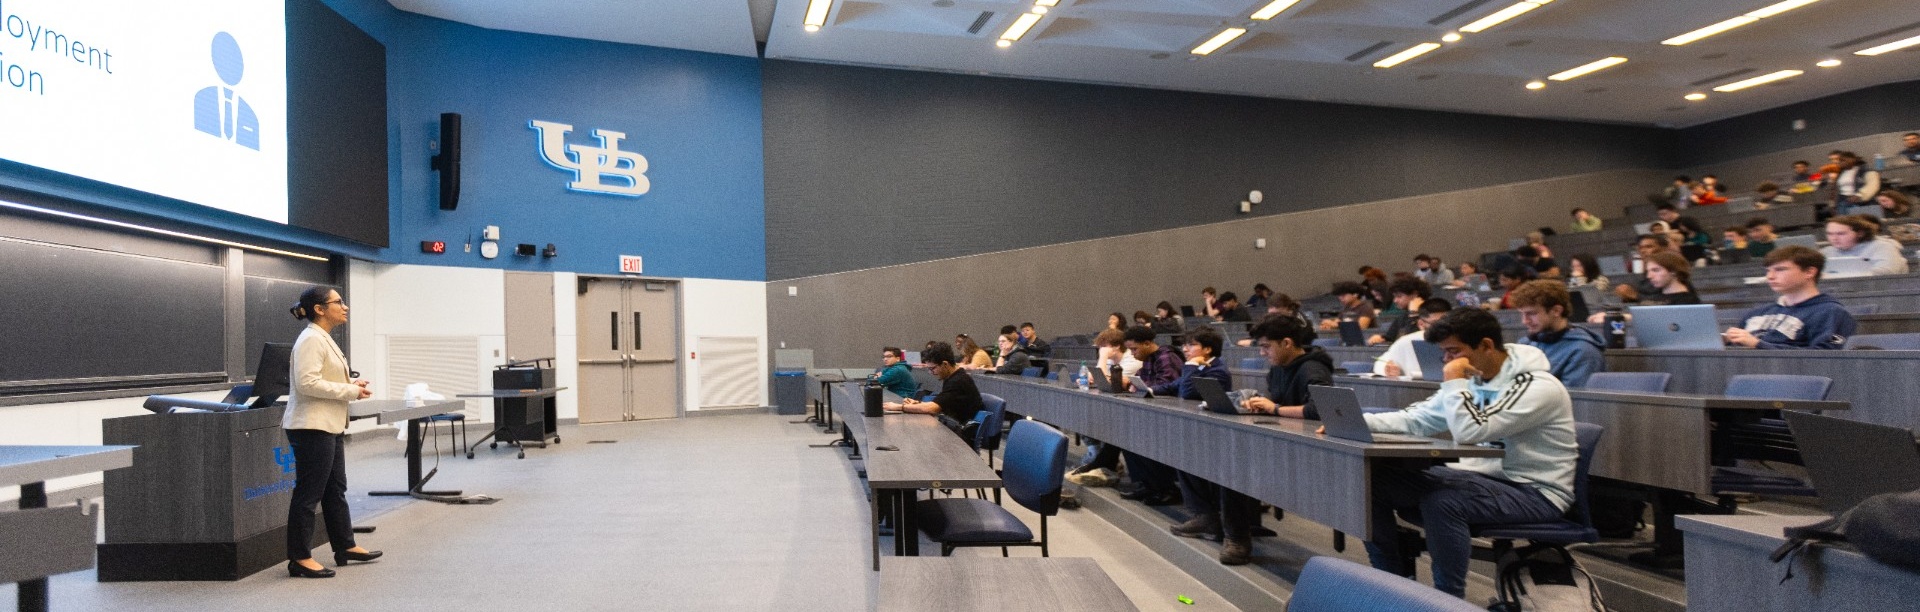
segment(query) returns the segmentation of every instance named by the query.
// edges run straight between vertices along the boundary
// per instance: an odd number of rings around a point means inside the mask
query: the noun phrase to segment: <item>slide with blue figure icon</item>
[[[255,0],[199,0],[172,2],[145,0],[0,0],[0,158],[67,174],[280,223],[287,222],[286,40],[284,2]]]

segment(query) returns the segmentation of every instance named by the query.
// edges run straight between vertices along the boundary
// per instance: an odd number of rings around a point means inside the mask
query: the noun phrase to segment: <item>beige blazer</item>
[[[310,324],[300,335],[294,344],[290,362],[291,391],[282,424],[284,430],[302,429],[319,430],[337,434],[343,432],[348,422],[348,402],[359,398],[360,388],[351,382],[347,361],[332,337],[317,326]]]

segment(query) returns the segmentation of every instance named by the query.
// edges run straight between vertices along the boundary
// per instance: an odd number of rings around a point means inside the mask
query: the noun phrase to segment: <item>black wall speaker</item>
[[[440,117],[440,152],[431,159],[431,167],[439,173],[439,207],[443,210],[453,210],[457,209],[460,192],[461,124],[461,115],[454,113],[442,113]]]

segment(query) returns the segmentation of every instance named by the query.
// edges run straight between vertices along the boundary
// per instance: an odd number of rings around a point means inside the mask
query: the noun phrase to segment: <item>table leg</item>
[[[429,477],[423,479],[422,472],[423,426],[426,422],[426,417],[406,420],[408,440],[404,454],[407,464],[407,488],[403,491],[371,491],[368,495],[377,496],[413,496],[432,501],[454,501],[433,499],[425,496],[460,496],[462,491],[425,491],[421,489]]]
[[[918,496],[918,490],[909,489],[902,491],[900,521],[896,523],[895,538],[904,542],[904,556],[919,556],[919,542],[917,522],[913,508]]]
[[[870,522],[870,527],[872,542],[873,571],[878,571],[880,559],[879,526],[881,515],[881,491],[873,490],[869,494],[871,507]]]
[[[49,608],[47,579],[43,577],[19,582],[17,588],[18,609],[22,612],[46,612]],[[44,482],[34,482],[20,485],[20,496],[18,507],[23,510],[43,508],[47,507],[47,498]]]

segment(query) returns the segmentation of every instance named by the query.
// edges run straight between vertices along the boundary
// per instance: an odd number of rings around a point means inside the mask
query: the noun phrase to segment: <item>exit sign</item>
[[[619,268],[621,273],[634,274],[639,274],[643,272],[642,260],[642,256],[624,255],[619,256]]]

